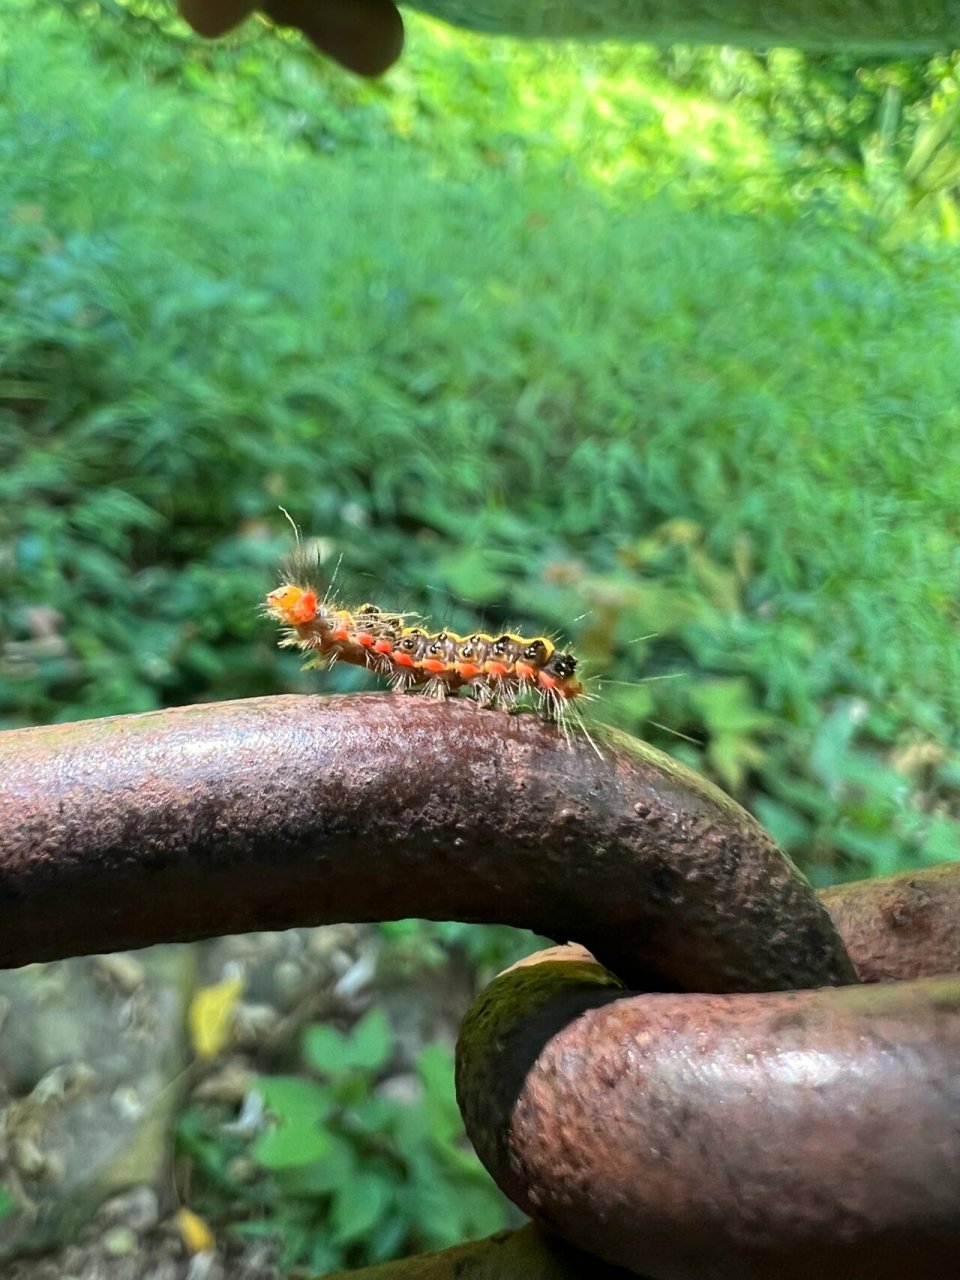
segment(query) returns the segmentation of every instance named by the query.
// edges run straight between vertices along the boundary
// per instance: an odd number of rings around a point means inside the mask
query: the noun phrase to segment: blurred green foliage
[[[21,0],[9,7],[0,95],[0,427],[0,572],[4,573],[0,714],[9,725],[287,689],[370,685],[362,671],[301,674],[254,610],[290,540],[280,503],[317,543],[330,574],[341,557],[343,590],[426,613],[454,626],[517,624],[567,633],[600,681],[596,715],[651,737],[706,770],[757,811],[814,876],[828,880],[950,855],[955,847],[958,553],[956,508],[960,374],[952,316],[958,271],[953,242],[956,62],[948,59],[870,67],[795,54],[528,45],[464,35],[415,19],[402,68],[373,85],[328,68],[291,35],[267,38],[258,23],[224,44],[192,40],[164,4],[78,1],[60,9]]]
[[[303,1034],[301,1074],[262,1076],[254,1086],[268,1113],[262,1122],[243,1128],[209,1107],[188,1109],[179,1120],[178,1147],[195,1174],[192,1202],[214,1219],[232,1218],[234,1236],[275,1238],[282,1245],[281,1265],[318,1274],[343,1266],[359,1266],[417,1250],[440,1248],[497,1230],[519,1217],[495,1188],[465,1140],[454,1092],[452,1054],[439,1043],[422,1047],[410,1073],[392,1076],[393,1092],[379,1084],[393,1057],[390,1027],[383,1012],[373,1008],[347,1034],[327,1025],[309,1026]]]
[[[357,669],[302,673],[255,611],[292,539],[278,507],[290,510],[345,594],[422,612],[451,627],[516,625],[563,633],[578,647],[598,698],[586,713],[648,737],[710,774],[745,803],[819,882],[957,857],[960,781],[957,728],[960,450],[957,57],[872,64],[793,53],[526,44],[464,35],[413,17],[402,65],[379,83],[357,82],[257,21],[223,42],[197,42],[161,0],[4,0],[0,66],[0,719],[8,726],[278,691],[372,687]],[[447,1054],[428,1048],[417,1062],[420,1099],[404,1105],[377,1092],[389,1048],[374,1014],[350,1037],[312,1028],[298,1076],[264,1079],[261,1091],[277,1127],[254,1139],[209,1108],[186,1112],[179,1136],[214,1210],[283,1241],[287,1262],[324,1270],[495,1228],[503,1206],[459,1143]],[[459,948],[481,969],[505,958],[507,932],[402,922],[383,931],[401,969]]]
[[[2,1186],[0,1186],[0,1222],[17,1208],[18,1201]]]

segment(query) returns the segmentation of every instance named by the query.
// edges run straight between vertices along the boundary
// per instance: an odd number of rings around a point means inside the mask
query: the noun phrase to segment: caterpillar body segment
[[[281,644],[298,648],[319,663],[329,664],[339,660],[368,667],[389,679],[396,690],[415,688],[435,697],[466,690],[482,705],[513,707],[527,695],[544,712],[561,718],[568,703],[584,693],[576,674],[577,660],[572,654],[559,652],[551,639],[508,633],[496,636],[480,632],[465,637],[448,630],[432,632],[424,625],[407,625],[412,616],[384,611],[369,603],[350,611],[336,606],[307,583],[287,582],[267,595],[263,612],[282,624],[284,633]]]

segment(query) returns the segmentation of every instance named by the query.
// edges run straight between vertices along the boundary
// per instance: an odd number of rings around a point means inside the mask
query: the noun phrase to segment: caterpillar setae
[[[496,636],[481,631],[465,637],[448,630],[432,631],[425,625],[408,625],[413,615],[384,611],[369,603],[352,610],[339,607],[313,585],[302,566],[296,567],[288,580],[267,595],[263,611],[284,626],[282,645],[298,648],[319,663],[330,664],[339,660],[370,668],[388,679],[396,690],[416,689],[438,697],[465,691],[481,705],[514,708],[525,700],[562,722],[569,703],[585,694],[577,675],[577,659],[543,635],[529,638],[509,632]]]

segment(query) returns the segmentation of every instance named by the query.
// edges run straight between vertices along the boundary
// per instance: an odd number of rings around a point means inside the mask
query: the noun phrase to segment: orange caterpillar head
[[[267,595],[265,604],[268,613],[288,626],[303,626],[315,621],[319,608],[317,594],[313,589],[300,587],[294,584],[284,584]]]

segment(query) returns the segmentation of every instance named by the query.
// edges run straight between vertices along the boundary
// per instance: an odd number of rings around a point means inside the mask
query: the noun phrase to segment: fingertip
[[[378,77],[397,61],[403,49],[404,29],[401,15],[391,0],[266,0],[262,10],[278,24],[297,27],[324,53],[352,72],[365,77]]]
[[[198,35],[208,38],[215,38],[227,32],[244,21],[254,9],[256,0],[178,0],[178,9],[184,19]]]

